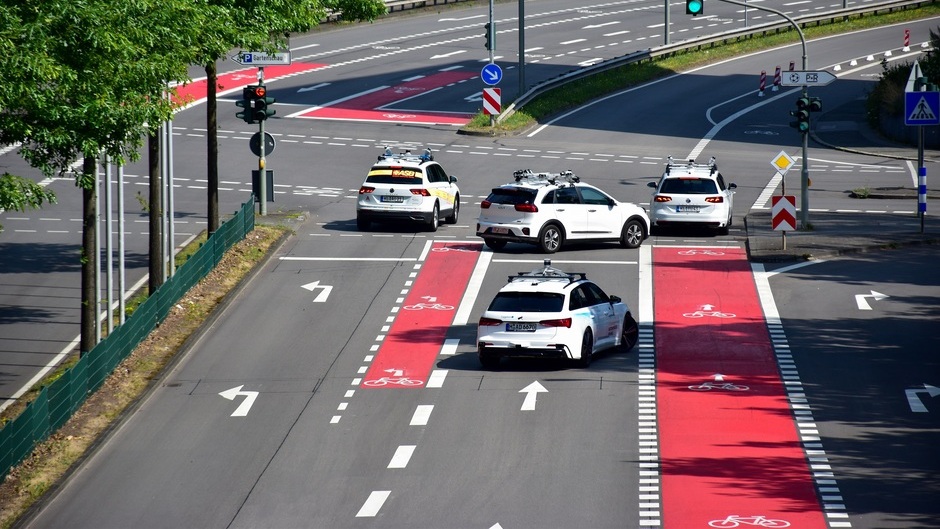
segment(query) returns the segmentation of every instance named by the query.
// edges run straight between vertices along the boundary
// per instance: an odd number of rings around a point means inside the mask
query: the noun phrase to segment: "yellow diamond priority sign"
[[[791,157],[785,152],[781,151],[778,155],[771,160],[771,165],[779,172],[783,175],[795,164],[795,160]]]

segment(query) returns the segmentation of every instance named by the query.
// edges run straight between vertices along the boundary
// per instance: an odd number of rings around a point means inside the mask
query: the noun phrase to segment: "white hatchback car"
[[[543,253],[554,253],[565,243],[571,241],[619,241],[624,248],[637,248],[649,236],[650,222],[644,209],[632,203],[620,202],[593,186],[581,182],[579,177],[568,171],[557,173],[534,172],[528,169],[514,172],[514,182],[495,188],[482,203],[476,233],[490,249],[500,250],[511,241],[537,245]]]
[[[422,222],[429,231],[436,231],[441,221],[452,224],[458,221],[460,192],[456,183],[457,178],[446,173],[439,163],[435,162],[430,149],[426,149],[422,155],[414,155],[408,150],[400,154],[394,154],[390,148],[386,148],[372,167],[360,188],[357,204],[357,228],[362,231],[368,230],[373,222],[388,219],[411,220]]]
[[[587,368],[594,354],[610,348],[621,347],[626,351],[632,349],[638,338],[638,327],[628,307],[618,296],[608,295],[597,285],[587,279],[584,273],[567,273],[550,265],[547,259],[543,268],[509,277],[508,283],[504,285],[479,319],[477,340],[479,360],[484,367],[490,369],[497,367],[502,357],[539,357],[572,359]]]
[[[733,190],[737,187],[734,183],[726,184],[723,177],[719,171],[714,156],[705,164],[697,164],[692,160],[676,164],[670,157],[663,175],[658,182],[649,182],[648,186],[655,189],[651,202],[650,218],[653,227],[660,227],[686,225],[698,225],[718,229],[720,233],[727,234],[733,220]]]

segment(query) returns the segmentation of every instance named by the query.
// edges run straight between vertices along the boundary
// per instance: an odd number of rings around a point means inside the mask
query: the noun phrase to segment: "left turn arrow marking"
[[[232,416],[247,416],[248,413],[254,402],[259,394],[257,391],[242,391],[243,385],[241,385],[219,393],[219,395],[229,400],[234,400],[237,396],[242,396],[246,397],[231,415]]]

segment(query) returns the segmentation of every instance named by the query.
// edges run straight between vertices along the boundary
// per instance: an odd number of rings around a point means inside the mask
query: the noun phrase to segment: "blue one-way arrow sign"
[[[489,63],[484,66],[481,72],[481,77],[486,84],[491,85],[496,85],[501,81],[502,75],[502,70],[496,63]]]

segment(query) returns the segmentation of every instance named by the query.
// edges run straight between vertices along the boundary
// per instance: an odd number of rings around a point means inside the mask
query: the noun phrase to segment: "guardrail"
[[[510,104],[495,120],[498,124],[513,114],[516,110],[542,94],[571,82],[626,65],[656,58],[669,56],[677,53],[741,40],[792,29],[792,25],[788,21],[766,23],[742,29],[733,30],[638,51],[613,59],[609,59],[593,65],[573,70],[536,84]],[[934,4],[939,0],[903,0],[847,9],[842,9],[794,18],[801,28],[831,23],[854,16],[875,15],[918,8],[924,5]]]

